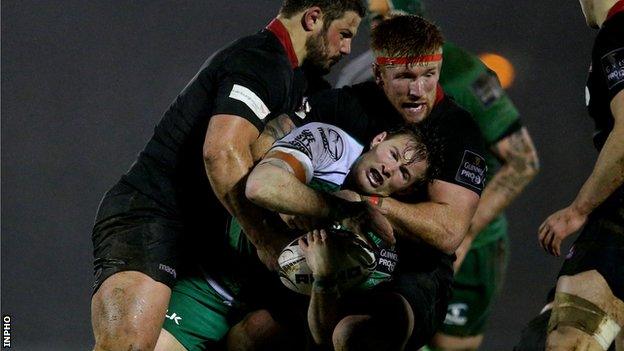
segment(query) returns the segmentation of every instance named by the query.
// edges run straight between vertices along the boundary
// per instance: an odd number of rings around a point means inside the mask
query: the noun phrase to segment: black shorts
[[[93,294],[97,291],[103,281],[115,273],[125,271],[139,271],[149,276],[153,279],[172,287],[175,282],[180,264],[180,249],[183,227],[180,221],[172,220],[158,203],[138,192],[130,186],[120,182],[106,193],[100,205],[93,230],[92,237],[94,249],[94,277]]]
[[[407,345],[406,350],[417,350],[429,342],[445,318],[447,310],[447,306],[451,296],[451,289],[453,278],[453,271],[451,266],[442,265],[430,272],[402,272],[395,277],[394,286],[394,290],[402,295],[409,303],[412,309],[414,316],[414,329]]]
[[[559,276],[566,275],[574,275],[585,271],[596,270],[604,277],[615,296],[624,301],[624,195],[620,194],[615,194],[590,214],[587,223],[567,255]]]

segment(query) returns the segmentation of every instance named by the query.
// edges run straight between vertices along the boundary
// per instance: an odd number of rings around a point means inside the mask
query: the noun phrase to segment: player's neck
[[[306,41],[308,34],[303,28],[301,24],[301,17],[295,15],[290,18],[285,18],[279,14],[277,18],[282,22],[282,23],[288,32],[290,37],[295,54],[297,57],[299,63],[303,62],[307,54]]]

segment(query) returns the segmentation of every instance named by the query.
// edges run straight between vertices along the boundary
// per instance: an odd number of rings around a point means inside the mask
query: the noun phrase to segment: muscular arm
[[[613,98],[610,104],[611,110],[614,117],[614,126],[599,154],[597,161],[591,174],[583,185],[571,206],[581,214],[586,215],[590,213],[618,188],[624,183],[624,89]]]
[[[523,127],[517,131],[498,141],[491,149],[496,154],[503,164],[486,186],[484,190],[466,236],[456,252],[457,258],[454,264],[455,272],[459,269],[475,238],[486,226],[500,214],[537,174],[539,167],[538,157],[531,139],[526,128]]]
[[[254,142],[258,139],[259,133],[255,126],[243,118],[233,115],[216,115],[211,118],[206,134],[203,149],[205,169],[213,190],[217,197],[230,213],[238,219],[246,234],[259,251],[267,251],[273,258],[264,263],[271,268],[275,268],[276,262],[273,262],[281,247],[281,242],[288,239],[280,237],[267,221],[266,212],[246,199],[244,194],[245,178],[253,164],[253,157],[264,153],[263,146],[259,144],[254,146]]]
[[[560,244],[566,237],[575,232],[586,222],[589,214],[620,186],[624,183],[624,90],[621,90],[612,100],[610,105],[614,119],[614,126],[605,143],[599,155],[593,170],[574,200],[569,206],[556,212],[548,217],[540,227],[538,231],[540,242],[543,248],[553,255],[560,256]]]
[[[382,203],[382,210],[390,221],[393,227],[402,235],[408,238],[419,238],[431,245],[448,254],[452,254],[461,243],[469,227],[471,219],[477,207],[479,199],[478,194],[461,186],[440,180],[434,180],[429,186],[429,201],[415,204],[403,203],[388,197]]]
[[[539,163],[536,151],[527,129],[524,127],[502,139],[493,146],[492,150],[502,162],[502,166],[486,186],[481,196],[476,212],[472,219],[466,239],[472,240],[494,219],[499,215],[536,175],[539,169]]]
[[[246,189],[246,197],[256,204],[265,208],[281,213],[325,218],[329,217],[333,204],[328,196],[311,188],[304,183],[306,179],[299,179],[294,175],[290,165],[280,159],[274,158],[270,152],[266,159],[256,166],[251,173],[248,179]]]

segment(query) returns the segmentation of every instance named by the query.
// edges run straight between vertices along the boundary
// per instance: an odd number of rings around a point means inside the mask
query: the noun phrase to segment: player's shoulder
[[[483,140],[483,136],[479,126],[469,112],[457,104],[452,98],[446,96],[435,105],[430,115],[425,121],[424,127],[431,130],[435,130],[441,137],[446,136],[450,138],[459,138],[463,139],[467,137],[475,138],[481,141]]]
[[[246,71],[269,76],[274,75],[290,74],[291,68],[287,57],[277,38],[265,29],[255,34],[243,37],[231,43],[218,52],[210,62],[218,65],[220,70],[224,71],[239,72],[246,72]]]

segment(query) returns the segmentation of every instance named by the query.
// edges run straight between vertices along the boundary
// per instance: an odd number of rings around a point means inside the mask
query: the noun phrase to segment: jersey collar
[[[285,27],[279,19],[275,18],[265,27],[274,34],[278,39],[286,52],[288,58],[293,69],[299,66],[298,59],[295,53],[289,33]]]
[[[624,0],[620,0],[614,4],[608,12],[607,15],[606,20],[608,20],[616,14],[620,12],[624,11]]]
[[[436,98],[434,104],[434,106],[438,104],[439,102],[443,100],[445,95],[442,87],[438,82],[436,90]]]

